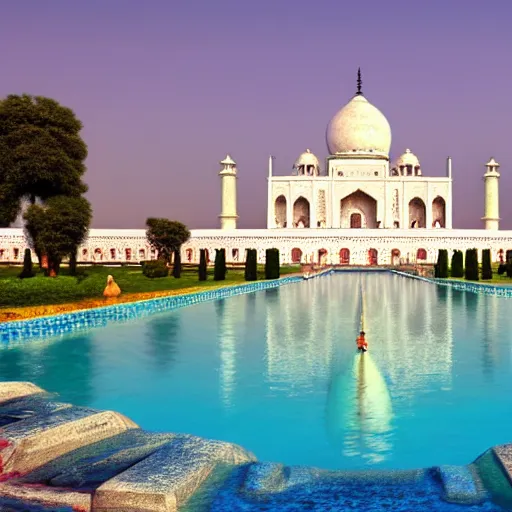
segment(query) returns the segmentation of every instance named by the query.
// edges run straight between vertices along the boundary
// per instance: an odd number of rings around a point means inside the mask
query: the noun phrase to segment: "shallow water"
[[[238,443],[254,452],[260,460],[279,461],[289,465],[302,464],[330,468],[410,468],[469,463],[490,446],[512,441],[511,392],[512,300],[461,292],[386,273],[346,273],[316,279],[275,289],[192,306],[179,310],[58,339],[0,348],[0,380],[29,380],[75,404],[120,411],[148,430],[182,432]],[[359,326],[359,288],[362,281],[366,292],[366,326],[370,348],[362,363],[355,353],[355,339]]]

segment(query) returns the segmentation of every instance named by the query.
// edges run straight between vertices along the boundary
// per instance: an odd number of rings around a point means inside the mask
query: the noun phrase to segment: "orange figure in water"
[[[365,352],[367,351],[368,347],[368,345],[365,337],[365,333],[364,331],[360,331],[360,333],[356,340],[357,347],[358,351]]]

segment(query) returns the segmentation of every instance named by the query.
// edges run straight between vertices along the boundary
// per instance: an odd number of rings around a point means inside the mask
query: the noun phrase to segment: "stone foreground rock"
[[[253,455],[237,445],[185,435],[148,433],[142,430],[132,421],[117,413],[73,406],[55,401],[41,389],[29,383],[0,383],[0,510],[20,511],[105,512],[173,512],[181,509],[242,512],[267,510],[284,512],[340,510],[413,510],[417,512],[449,511],[494,512],[512,509],[512,444],[490,449],[469,466],[448,466],[412,471],[375,471],[363,472],[329,471],[305,467],[289,467],[281,464],[257,462]]]

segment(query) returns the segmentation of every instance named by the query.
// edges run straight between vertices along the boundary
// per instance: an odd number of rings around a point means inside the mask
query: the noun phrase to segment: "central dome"
[[[327,126],[326,139],[328,149],[331,155],[342,153],[379,153],[388,156],[391,144],[391,129],[386,117],[359,92],[342,108],[336,113]]]

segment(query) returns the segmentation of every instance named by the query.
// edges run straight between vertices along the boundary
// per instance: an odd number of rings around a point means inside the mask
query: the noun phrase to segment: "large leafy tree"
[[[79,133],[83,126],[72,110],[49,98],[25,95],[10,95],[0,102],[0,199],[8,197],[9,201],[0,208],[0,225],[8,225],[19,212],[21,198],[28,198],[32,205],[39,199],[43,201],[55,196],[79,196],[88,190],[82,179],[86,169],[84,162],[87,155],[87,147]]]
[[[146,222],[147,229],[146,232],[146,237],[151,247],[158,251],[159,258],[163,259],[170,264],[173,252],[179,251],[181,247],[190,237],[190,232],[186,226],[180,222],[162,218],[148,218]]]
[[[78,247],[85,240],[92,217],[92,210],[88,201],[84,197],[56,196],[50,198],[43,204],[34,204],[29,207],[24,215],[26,235],[32,247],[46,255],[48,260],[48,275],[57,276],[62,258],[75,254]]]

